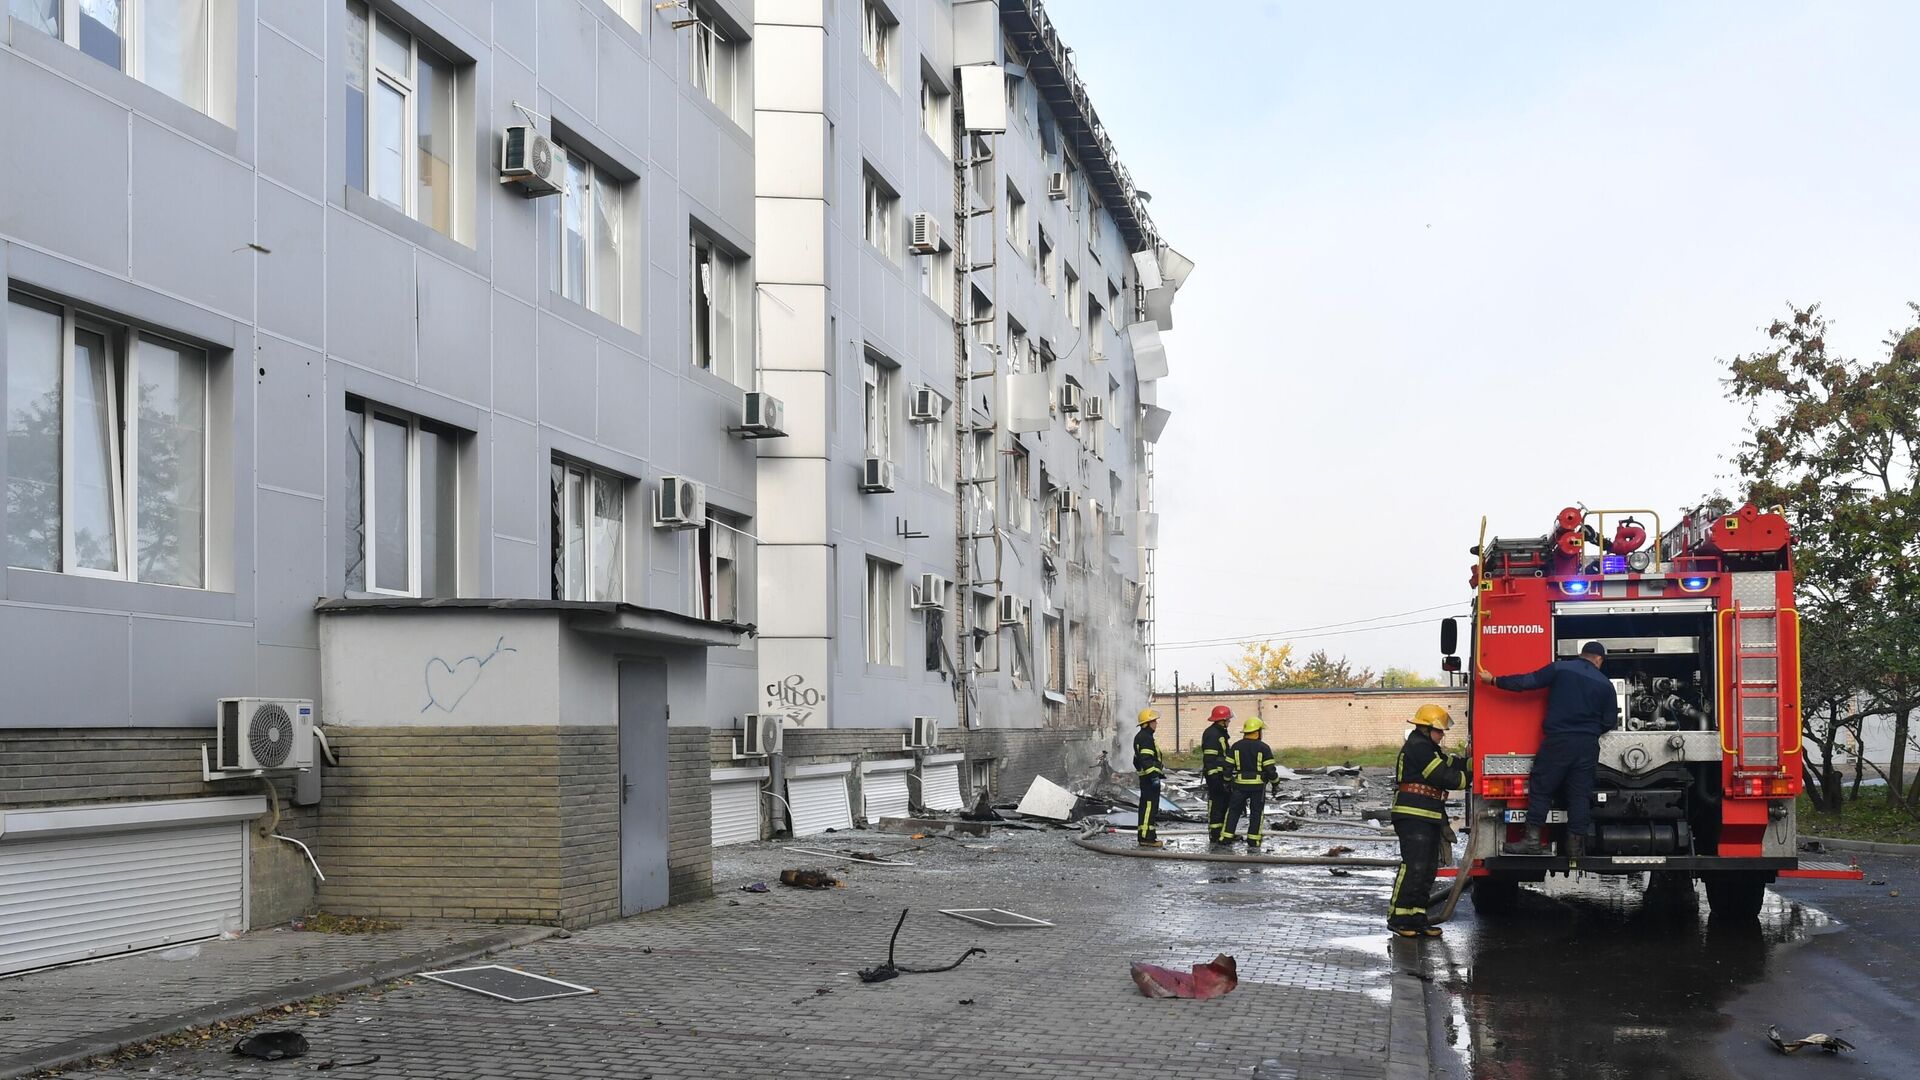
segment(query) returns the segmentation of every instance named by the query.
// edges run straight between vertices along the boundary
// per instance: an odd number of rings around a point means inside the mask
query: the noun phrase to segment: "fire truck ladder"
[[[1778,610],[1752,610],[1737,604],[1719,614],[1723,643],[1718,654],[1731,659],[1733,679],[1720,679],[1721,692],[1728,697],[1722,709],[1721,750],[1734,758],[1736,771],[1747,766],[1772,771],[1781,764],[1783,696],[1781,678],[1782,644]]]

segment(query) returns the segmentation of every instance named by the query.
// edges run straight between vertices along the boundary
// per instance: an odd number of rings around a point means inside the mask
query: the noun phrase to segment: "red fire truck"
[[[1794,803],[1802,788],[1799,645],[1790,531],[1784,517],[1748,506],[1721,515],[1696,510],[1662,533],[1657,512],[1565,508],[1545,534],[1518,539],[1482,537],[1472,578],[1475,598],[1469,657],[1472,670],[1515,675],[1576,656],[1584,643],[1596,639],[1608,648],[1603,672],[1614,684],[1621,726],[1602,737],[1592,803],[1593,833],[1578,860],[1565,856],[1563,807],[1552,811],[1547,832],[1554,855],[1504,856],[1500,846],[1523,829],[1532,757],[1539,747],[1546,694],[1508,692],[1473,681],[1468,711],[1474,768],[1468,862],[1475,908],[1490,914],[1512,906],[1522,883],[1573,871],[1607,874],[1652,873],[1654,885],[1688,887],[1700,879],[1716,917],[1752,918],[1759,912],[1767,884],[1779,876],[1858,877],[1857,869],[1800,865]],[[1457,625],[1450,619],[1441,628],[1447,667],[1458,671]]]

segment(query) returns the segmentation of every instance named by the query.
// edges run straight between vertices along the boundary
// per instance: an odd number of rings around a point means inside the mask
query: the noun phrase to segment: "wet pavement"
[[[1734,1080],[1811,1075],[1893,1079],[1920,1076],[1912,1030],[1920,1014],[1920,941],[1911,918],[1920,899],[1920,860],[1869,855],[1868,878],[1887,882],[1783,882],[1770,893],[1758,924],[1728,925],[1710,920],[1701,895],[1648,893],[1640,878],[1562,878],[1527,889],[1517,910],[1490,920],[1463,903],[1443,942],[1394,948],[1430,978],[1429,1006],[1438,1075],[1493,1080]],[[1817,1031],[1842,1034],[1860,1049],[1836,1059],[1810,1051],[1785,1058],[1765,1040],[1771,1022],[1789,1039]],[[1900,882],[1907,881],[1910,900],[1887,896]]]

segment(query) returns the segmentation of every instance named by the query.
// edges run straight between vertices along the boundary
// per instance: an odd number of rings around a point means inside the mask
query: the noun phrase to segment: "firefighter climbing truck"
[[[1473,680],[1468,712],[1473,767],[1467,866],[1476,910],[1491,913],[1513,906],[1521,883],[1542,881],[1550,873],[1651,874],[1650,887],[1703,885],[1715,917],[1753,918],[1761,908],[1767,884],[1779,876],[1858,876],[1844,867],[1800,865],[1794,803],[1802,788],[1798,618],[1795,610],[1791,536],[1784,517],[1748,506],[1721,515],[1697,510],[1663,533],[1655,512],[1564,509],[1546,534],[1522,539],[1484,538],[1475,549],[1470,669],[1503,675],[1527,672],[1577,655],[1586,641],[1599,641],[1608,649],[1603,672],[1613,683],[1621,723],[1602,738],[1591,806],[1593,826],[1580,858],[1567,857],[1564,807],[1549,814],[1550,856],[1503,855],[1502,844],[1522,832],[1533,756],[1539,747],[1546,694],[1509,692]],[[1457,671],[1457,624],[1441,627],[1446,667]]]

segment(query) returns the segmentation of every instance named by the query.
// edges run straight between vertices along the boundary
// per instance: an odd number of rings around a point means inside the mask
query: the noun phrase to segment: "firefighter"
[[[1138,731],[1134,739],[1134,766],[1139,780],[1138,829],[1138,845],[1145,848],[1160,848],[1164,845],[1157,837],[1156,821],[1163,774],[1162,766],[1155,742],[1155,726],[1161,714],[1150,708],[1141,710],[1137,718]]]
[[[1391,809],[1392,822],[1400,847],[1402,864],[1396,875],[1391,896],[1388,929],[1402,937],[1441,936],[1440,928],[1428,924],[1427,908],[1438,865],[1446,819],[1446,792],[1465,789],[1471,778],[1471,765],[1464,755],[1449,754],[1440,746],[1453,722],[1447,710],[1437,704],[1421,705],[1410,721],[1412,727],[1398,755],[1395,770],[1396,790]]]
[[[1237,837],[1237,826],[1243,812],[1247,813],[1246,845],[1249,853],[1258,853],[1263,840],[1265,791],[1267,784],[1279,779],[1272,749],[1259,736],[1265,725],[1258,716],[1246,719],[1242,726],[1243,738],[1231,746],[1228,755],[1228,773],[1232,788],[1232,802],[1223,828],[1224,843]]]
[[[1217,704],[1211,711],[1208,726],[1202,736],[1202,768],[1207,794],[1209,838],[1215,848],[1227,848],[1232,835],[1226,825],[1232,790],[1228,775],[1231,741],[1228,726],[1233,717],[1231,707]]]
[[[1619,708],[1613,684],[1601,671],[1607,652],[1601,641],[1587,641],[1577,659],[1559,661],[1531,673],[1496,677],[1482,670],[1480,681],[1508,691],[1548,690],[1542,744],[1534,757],[1529,778],[1525,839],[1504,845],[1506,854],[1547,855],[1541,836],[1555,796],[1563,796],[1567,811],[1565,854],[1576,859],[1583,855],[1591,821],[1591,799],[1598,760],[1598,736],[1619,726]]]

